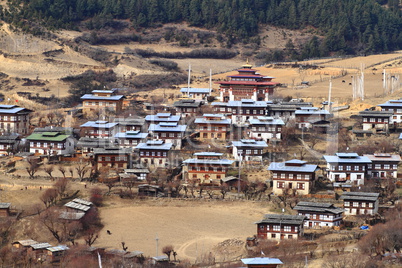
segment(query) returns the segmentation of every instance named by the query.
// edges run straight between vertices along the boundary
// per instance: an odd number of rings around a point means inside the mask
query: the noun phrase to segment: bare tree
[[[54,187],[57,191],[61,198],[65,196],[68,189],[69,183],[68,179],[64,178],[60,178],[54,185]]]
[[[99,231],[91,229],[90,229],[85,232],[84,239],[87,246],[92,246],[92,245],[99,237]]]
[[[170,260],[171,253],[173,253],[174,249],[172,245],[166,245],[168,246],[164,246],[162,250],[162,252],[168,256],[169,262]]]
[[[26,167],[27,172],[28,172],[30,179],[34,179],[34,177],[36,173],[39,169],[39,165],[36,159],[30,158],[27,159],[28,165],[28,167]]]
[[[65,177],[66,179],[66,171],[67,171],[65,167],[63,166],[59,166],[58,169],[62,174],[64,179]]]
[[[49,166],[45,166],[44,169],[45,172],[49,175],[49,179],[53,181],[53,177],[52,174],[54,170],[54,167],[50,165]]]
[[[226,195],[226,194],[229,190],[229,187],[227,183],[222,183],[220,186],[220,192],[222,196],[222,199],[224,199]]]
[[[40,199],[45,205],[47,208],[54,204],[56,202],[58,195],[58,193],[56,189],[54,188],[49,188],[44,191],[40,198]]]
[[[84,178],[87,173],[90,170],[88,164],[89,163],[81,162],[75,167],[75,169],[80,180],[83,181]]]

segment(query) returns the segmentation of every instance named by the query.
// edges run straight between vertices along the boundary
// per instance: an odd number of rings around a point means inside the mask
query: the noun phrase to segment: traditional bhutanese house
[[[382,111],[392,113],[391,117],[389,119],[389,123],[393,125],[399,124],[402,123],[402,99],[397,99],[399,100],[390,100],[385,103],[377,105],[380,106]]]
[[[52,247],[52,245],[46,242],[44,243],[39,243],[28,246],[27,251],[27,255],[32,256],[30,257],[37,261],[45,261],[47,256],[47,248]]]
[[[189,98],[197,100],[207,100],[205,99],[209,96],[211,96],[212,89],[210,88],[195,88],[183,87],[185,88],[181,88],[180,91],[182,95],[182,97],[187,98]]]
[[[268,103],[268,115],[273,117],[276,118],[280,118],[284,120],[286,123],[288,120],[292,120],[295,119],[295,113],[296,111],[301,109],[301,107],[313,107],[312,103],[308,102],[282,102],[278,103]]]
[[[254,258],[245,258],[240,260],[245,264],[247,268],[275,268],[284,263],[279,259],[275,258],[263,257],[256,257]]]
[[[201,101],[197,101],[193,99],[183,99],[174,103],[174,107],[177,109],[177,113],[183,117],[193,117],[200,113],[201,109],[202,102]]]
[[[257,140],[262,140],[266,142],[275,141],[281,140],[282,129],[285,124],[282,119],[265,116],[259,116],[256,118],[250,119],[248,120],[249,124],[249,136]]]
[[[98,169],[102,167],[117,168],[115,169],[121,170],[126,169],[131,167],[132,161],[131,156],[132,152],[132,148],[107,147],[105,148],[94,148],[93,153],[94,154],[95,166]]]
[[[306,202],[301,201],[293,209],[297,211],[299,215],[306,216],[307,218],[303,226],[312,228],[317,227],[327,227],[340,226],[343,218],[342,215],[345,209],[336,207],[332,204],[328,203]]]
[[[241,125],[247,123],[247,120],[259,117],[257,116],[262,116],[266,114],[267,106],[267,101],[255,101],[251,99],[243,99],[239,101],[219,102],[214,102],[211,104],[214,108],[214,112],[218,114],[223,114],[232,119],[232,123]]]
[[[397,174],[398,164],[400,163],[401,159],[400,155],[394,154],[380,153],[382,154],[366,154],[362,156],[364,156],[371,160],[372,164],[368,164],[368,175],[369,175],[373,178],[386,178],[388,177],[397,178]]]
[[[34,111],[15,105],[0,105],[0,133],[3,135],[7,133],[16,133],[24,135],[28,134],[30,127],[30,123],[29,114]]]
[[[149,124],[157,124],[162,122],[166,122],[169,123],[174,122],[178,123],[180,120],[180,115],[173,115],[170,113],[158,113],[155,115],[148,115],[145,117],[145,121]]]
[[[362,116],[362,124],[363,130],[371,130],[387,132],[389,130],[389,126],[390,118],[391,118],[393,114],[392,112],[380,111],[362,111],[358,113],[361,118]]]
[[[202,118],[196,118],[194,122],[197,130],[200,134],[200,140],[212,140],[210,139],[227,140],[227,133],[231,128],[231,119],[225,119],[223,115],[219,114],[204,114]]]
[[[266,214],[262,220],[258,222],[256,222],[257,226],[257,235],[259,238],[266,239],[282,240],[283,239],[297,239],[303,235],[304,231],[304,223],[307,217],[302,215],[292,215],[270,214]]]
[[[273,194],[283,194],[284,191],[288,191],[292,189],[295,192],[300,195],[305,195],[309,194],[314,184],[316,173],[318,169],[318,165],[309,164],[305,161],[294,159],[289,161],[281,162],[272,162],[268,168],[268,170],[272,172],[273,188]]]
[[[367,174],[368,164],[372,163],[370,159],[365,156],[360,156],[355,153],[338,153],[334,156],[323,155],[325,159],[327,163],[327,175],[328,179],[332,182],[346,182],[350,183],[354,185],[363,185],[365,176]]]
[[[117,145],[115,141],[115,139],[107,139],[93,138],[83,137],[78,140],[77,145],[76,152],[82,154],[82,156],[87,157],[93,154],[93,150],[96,148],[101,148],[114,147]]]
[[[211,183],[219,185],[221,180],[225,178],[228,170],[234,162],[233,160],[225,159],[222,158],[223,154],[222,153],[208,152],[200,152],[198,153],[194,153],[195,158],[188,159],[183,161],[183,179],[186,181],[191,180],[195,180],[202,184],[209,184]]]
[[[158,124],[150,124],[148,131],[149,132],[152,139],[157,140],[162,140],[166,143],[170,143],[174,144],[172,149],[176,150],[180,150],[182,145],[182,139],[184,138],[186,129],[188,127],[185,125],[178,125],[177,122],[161,122]]]
[[[255,162],[260,162],[261,164],[262,160],[263,150],[268,147],[267,143],[264,141],[259,141],[251,139],[242,139],[239,141],[232,141],[233,148],[232,149],[232,153],[234,158],[238,161]]]
[[[237,70],[238,74],[228,76],[226,81],[214,82],[220,85],[219,92],[220,90],[220,101],[226,102],[231,101],[245,99],[251,99],[255,101],[268,101],[269,97],[273,95],[274,88],[280,84],[272,81],[273,77],[260,75],[255,69],[252,69],[252,65],[247,64],[243,65],[242,68]]]
[[[46,155],[66,155],[74,153],[74,140],[72,136],[66,132],[53,132],[47,131],[45,132],[35,132],[26,138],[29,143],[30,147],[30,153]]]
[[[10,211],[11,203],[0,203],[0,217],[8,217],[10,215]]]
[[[117,123],[110,123],[106,121],[99,120],[97,121],[89,121],[85,123],[80,126],[81,137],[95,138],[99,138],[108,139],[113,138],[116,133],[117,129]]]
[[[0,136],[0,156],[6,156],[15,151],[17,148],[21,141],[21,139],[19,135],[17,134],[12,134],[10,135],[4,135]]]
[[[17,249],[26,249],[32,245],[35,244],[37,244],[40,243],[36,241],[31,239],[25,239],[27,240],[22,240],[16,241],[12,243],[12,246]]]
[[[93,90],[91,94],[86,94],[81,97],[81,99],[83,102],[83,112],[86,113],[90,112],[92,110],[99,110],[112,111],[118,114],[122,111],[123,105],[124,95],[117,95],[117,89],[112,89],[110,90]]]
[[[355,192],[343,192],[341,198],[344,202],[345,215],[375,215],[378,211],[379,199],[379,193]]]
[[[322,128],[321,124],[325,124],[329,126],[329,122],[327,121],[331,116],[331,114],[326,110],[320,110],[319,108],[315,107],[301,107],[300,109],[295,111],[295,116],[296,124],[298,128],[309,128],[307,129],[313,128],[314,124],[320,123],[320,127]]]
[[[50,263],[59,262],[60,262],[61,258],[66,254],[67,250],[70,248],[65,245],[57,245],[59,246],[55,246],[46,248],[47,252],[46,261]]]
[[[173,144],[171,143],[165,143],[162,139],[157,141],[146,141],[148,142],[138,144],[136,148],[139,151],[140,163],[148,167],[152,167],[154,168],[161,167],[165,167],[169,164],[169,160],[170,152],[172,148]]]
[[[138,180],[147,180],[148,177],[150,172],[148,168],[143,167],[140,165],[136,165],[138,166],[135,166],[130,169],[125,169],[123,174],[120,174],[120,176],[126,178],[134,175],[135,176],[136,176]]]
[[[129,131],[117,133],[114,138],[117,140],[119,146],[125,148],[131,148],[136,146],[147,138],[148,134],[149,133],[142,133],[138,130],[136,131]]]
[[[139,132],[146,130],[145,123],[145,118],[134,118],[130,116],[130,117],[125,118],[119,117],[115,118],[113,122],[116,123],[117,123],[116,128],[117,132],[137,131],[141,131]]]

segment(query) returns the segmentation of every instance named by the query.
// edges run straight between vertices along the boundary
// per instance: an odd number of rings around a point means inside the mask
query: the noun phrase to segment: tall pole
[[[191,64],[189,64],[188,77],[188,83],[187,92],[189,98],[190,83],[191,79]]]
[[[156,258],[158,255],[158,243],[159,239],[157,233],[156,235],[156,239],[155,237],[156,243]]]
[[[328,104],[328,112],[331,113],[331,101],[332,85],[332,77],[330,77],[329,89]]]
[[[241,172],[241,167],[242,157],[240,152],[239,155],[239,163],[238,178],[238,198],[240,194],[240,188]]]

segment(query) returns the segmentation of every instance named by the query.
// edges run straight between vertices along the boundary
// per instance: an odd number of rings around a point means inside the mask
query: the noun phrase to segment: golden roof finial
[[[249,64],[249,60],[247,57],[246,64],[241,67],[246,68],[251,68],[252,66],[253,65]]]

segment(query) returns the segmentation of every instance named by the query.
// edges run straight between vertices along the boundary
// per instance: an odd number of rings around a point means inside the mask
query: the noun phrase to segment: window
[[[359,203],[357,202],[353,202],[353,207],[358,207],[359,205]]]
[[[286,174],[282,173],[281,176],[282,179],[285,179],[286,178]]]
[[[375,169],[381,169],[381,164],[375,164]]]
[[[273,231],[280,231],[280,225],[274,225],[273,227]]]
[[[301,174],[297,174],[297,179],[300,180],[301,178]]]
[[[344,206],[350,206],[350,202],[346,201],[344,202]]]
[[[288,235],[288,239],[293,239],[293,235]]]
[[[299,189],[303,190],[305,188],[305,184],[303,183],[298,183],[297,185],[297,189]]]
[[[288,175],[289,179],[293,179],[293,174],[290,174]]]
[[[370,208],[374,207],[373,206],[373,203],[368,203]]]
[[[388,164],[384,164],[384,169],[390,169],[390,165]]]
[[[291,226],[284,226],[284,231],[287,232],[291,232]]]
[[[282,182],[277,182],[277,188],[284,188],[284,183]]]
[[[271,238],[276,238],[276,234],[271,234]]]
[[[354,166],[354,170],[357,171],[359,170],[359,166]]]
[[[346,170],[350,171],[351,170],[351,166],[346,166]]]
[[[339,167],[338,165],[338,170],[342,171],[343,170],[343,166],[341,164]]]
[[[277,178],[277,173],[273,173],[273,178]]]
[[[305,177],[306,180],[309,180],[310,179],[310,175],[308,174],[306,174]]]
[[[110,157],[106,157],[105,160],[106,161],[110,161],[112,159]]]
[[[375,118],[370,118],[370,122],[375,122]]]
[[[365,116],[363,119],[363,122],[367,122],[367,118]]]

